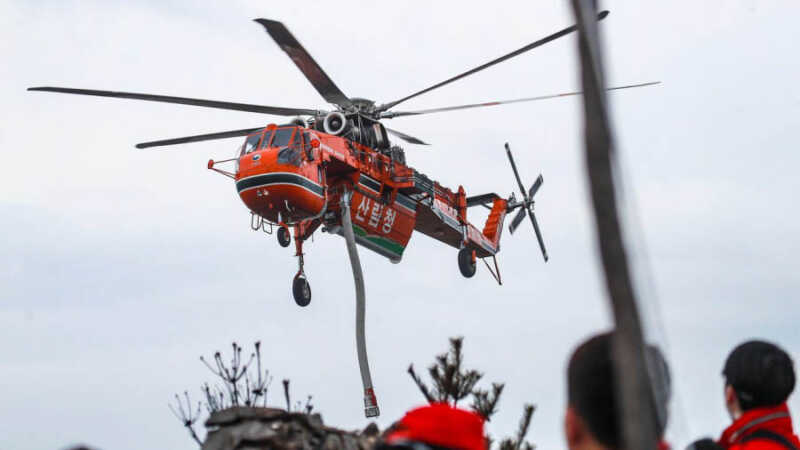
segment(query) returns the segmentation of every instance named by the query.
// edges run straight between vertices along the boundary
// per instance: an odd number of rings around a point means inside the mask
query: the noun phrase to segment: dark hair
[[[612,333],[607,332],[595,336],[580,345],[574,352],[569,362],[567,375],[568,393],[568,403],[586,423],[588,428],[599,443],[612,448],[619,448],[622,443],[618,421],[620,411],[617,406],[612,351]],[[646,353],[647,361],[653,383],[658,417],[659,437],[663,434],[667,419],[666,406],[670,394],[668,366],[661,353],[656,347],[647,345]]]
[[[786,352],[772,343],[756,340],[752,340],[741,344],[734,349],[727,358],[722,373],[726,381],[726,385],[732,386],[737,396],[741,408],[745,411],[753,408],[767,406],[775,406],[784,403],[795,387],[795,375],[792,360]]]

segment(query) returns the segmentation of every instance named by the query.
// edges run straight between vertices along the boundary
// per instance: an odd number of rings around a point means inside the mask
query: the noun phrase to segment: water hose
[[[365,337],[365,298],[364,279],[356,244],[350,212],[351,193],[346,192],[342,195],[341,202],[342,228],[353,273],[356,292],[356,344],[359,367],[364,391],[364,411],[366,417],[377,417],[380,413],[372,384],[367,355]]]

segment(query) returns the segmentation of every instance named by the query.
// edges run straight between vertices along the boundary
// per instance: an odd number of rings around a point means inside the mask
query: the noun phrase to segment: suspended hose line
[[[363,274],[357,250],[350,213],[351,194],[346,192],[342,195],[341,202],[342,228],[353,273],[356,292],[356,342],[358,361],[364,392],[365,417],[377,417],[380,413],[372,384],[367,355],[365,337],[365,294]]]

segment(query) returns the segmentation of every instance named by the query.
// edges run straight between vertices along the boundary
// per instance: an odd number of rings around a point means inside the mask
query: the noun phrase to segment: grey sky
[[[283,20],[346,94],[389,102],[573,23],[568,2],[310,2],[234,2],[4,1],[0,1],[1,146],[0,239],[0,397],[0,449],[56,448],[80,441],[105,449],[194,447],[166,406],[172,394],[188,388],[197,397],[199,383],[211,378],[196,357],[239,343],[264,342],[267,363],[278,378],[291,377],[295,396],[310,394],[327,423],[349,428],[364,427],[353,337],[354,298],[343,240],[319,233],[307,248],[306,267],[315,296],[310,307],[300,310],[291,299],[289,285],[297,266],[291,251],[248,229],[249,215],[228,180],[205,169],[206,160],[232,157],[238,139],[156,150],[138,151],[132,145],[148,140],[263,125],[281,118],[173,105],[25,92],[27,86],[48,85],[135,91],[297,107],[327,107],[286,56],[251,19],[261,17]],[[774,339],[800,358],[797,200],[798,132],[800,121],[797,2],[715,1],[697,2],[604,2],[611,13],[603,25],[610,85],[662,80],[661,86],[611,94],[618,141],[653,281],[641,288],[648,311],[659,310],[682,409],[676,447],[698,434],[716,435],[727,423],[719,373],[726,353],[749,336]],[[427,148],[405,145],[410,165],[454,188],[462,183],[469,193],[510,193],[515,184],[501,148],[509,140],[526,184],[542,171],[545,181],[536,206],[552,261],[542,264],[530,226],[503,238],[500,263],[505,285],[499,288],[484,269],[468,281],[458,273],[454,250],[415,234],[400,265],[360,249],[366,278],[368,349],[384,427],[422,399],[405,373],[408,363],[427,365],[453,335],[465,335],[467,361],[508,386],[490,432],[497,436],[513,432],[525,401],[539,404],[530,438],[544,449],[563,447],[564,369],[570,350],[585,336],[610,325],[596,257],[581,155],[580,100],[576,98],[394,120],[390,126],[433,143]],[[575,40],[569,37],[407,103],[408,108],[423,108],[564,92],[577,88]],[[644,254],[640,240],[632,252]],[[797,394],[790,405],[800,412]]]

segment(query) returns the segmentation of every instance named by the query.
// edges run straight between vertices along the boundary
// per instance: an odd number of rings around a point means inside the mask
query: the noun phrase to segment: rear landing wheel
[[[295,276],[293,281],[292,288],[293,296],[295,301],[299,306],[304,307],[310,303],[311,299],[311,292],[310,285],[306,278],[303,274],[299,274]]]
[[[473,250],[466,248],[462,248],[458,254],[458,265],[462,275],[467,278],[471,278],[475,274],[476,270],[476,262],[473,258]]]
[[[282,226],[277,229],[277,237],[279,244],[283,247],[288,247],[291,242],[291,236],[288,227]]]

